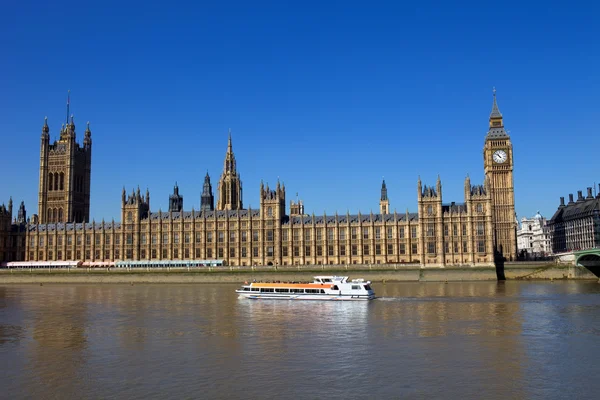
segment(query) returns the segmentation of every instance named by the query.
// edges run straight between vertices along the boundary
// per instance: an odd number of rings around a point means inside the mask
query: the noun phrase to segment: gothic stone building
[[[495,96],[483,152],[485,176],[483,185],[472,185],[468,176],[464,183],[464,203],[444,202],[442,196],[442,184],[439,177],[434,185],[426,186],[419,179],[417,185],[417,213],[390,211],[386,183],[382,184],[379,214],[363,214],[305,215],[302,202],[290,202],[290,212],[286,213],[286,187],[278,181],[274,189],[260,182],[260,207],[243,209],[241,180],[236,164],[230,134],[223,170],[217,187],[218,202],[215,210],[209,175],[205,177],[199,210],[184,211],[182,198],[176,185],[168,212],[151,211],[150,194],[141,195],[139,189],[128,194],[122,190],[120,222],[111,221],[89,222],[89,185],[91,150],[91,132],[87,128],[82,148],[75,141],[75,127],[73,121],[61,130],[61,140],[51,146],[47,141],[48,129],[46,122],[42,130],[42,152],[40,171],[39,217],[27,224],[23,236],[25,247],[20,254],[9,251],[10,259],[38,261],[59,260],[78,260],[100,264],[120,260],[202,260],[219,259],[230,265],[263,265],[416,263],[426,266],[467,265],[491,265],[498,253],[510,261],[516,258],[516,229],[514,207],[512,144],[503,124]]]

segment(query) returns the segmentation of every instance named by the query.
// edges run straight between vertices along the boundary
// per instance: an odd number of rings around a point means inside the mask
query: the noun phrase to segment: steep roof
[[[600,196],[595,198],[590,198],[579,200],[573,203],[564,206],[560,206],[548,223],[553,224],[560,222],[569,221],[589,216],[596,212],[600,212]]]

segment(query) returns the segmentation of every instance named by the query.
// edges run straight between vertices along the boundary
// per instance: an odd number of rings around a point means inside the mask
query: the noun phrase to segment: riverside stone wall
[[[425,281],[429,282],[458,281],[489,281],[496,280],[496,271],[494,267],[468,267],[424,268],[417,265],[345,265],[269,267],[220,267],[196,269],[134,269],[130,270],[118,269],[74,269],[68,270],[46,269],[18,270],[0,270],[0,284],[23,283],[125,283],[241,283],[254,280],[289,281],[309,281],[316,275],[341,275],[353,278],[363,278],[374,282]],[[587,269],[570,265],[563,265],[539,263],[510,263],[505,266],[505,275],[508,280],[565,279],[584,279],[593,280],[598,278]]]

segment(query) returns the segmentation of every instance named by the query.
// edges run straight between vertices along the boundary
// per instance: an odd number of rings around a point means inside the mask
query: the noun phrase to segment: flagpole
[[[69,123],[69,115],[70,97],[70,90],[68,90],[67,105],[66,121],[66,125],[70,124]]]

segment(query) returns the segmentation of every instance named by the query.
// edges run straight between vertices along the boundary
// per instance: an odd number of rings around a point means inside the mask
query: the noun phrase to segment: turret
[[[125,222],[139,222],[140,220],[148,217],[150,208],[149,203],[141,196],[139,186],[137,190],[133,190],[129,196],[126,196],[125,188],[123,188],[122,197],[122,220],[125,224]],[[149,200],[149,194],[147,191],[147,197]],[[131,212],[131,219],[129,216]]]
[[[91,136],[90,123],[88,120],[87,124],[87,128],[86,126],[84,141],[83,140],[84,147],[86,150],[90,150],[91,148],[92,141]]]
[[[174,190],[173,194],[169,196],[169,211],[172,212],[179,212],[183,211],[183,196],[180,195],[177,183],[175,183]]]
[[[464,185],[464,196],[465,200],[468,200],[470,198],[471,192],[471,183],[469,175],[467,174]]]
[[[42,128],[42,133],[41,137],[42,141],[49,142],[49,131],[48,120],[47,115],[44,120],[44,124]]]
[[[204,179],[203,190],[201,196],[201,206],[200,211],[205,212],[214,211],[214,198],[212,190],[212,186],[210,181],[210,177],[207,170],[206,175]]]
[[[296,194],[296,201],[292,200],[290,202],[290,216],[300,216],[304,215],[304,208],[303,201],[299,199],[298,194],[297,192]],[[284,186],[284,191],[285,189],[285,184]]]
[[[23,200],[21,201],[18,212],[17,221],[18,224],[25,224],[27,220],[26,215],[26,211]]]
[[[384,179],[383,179],[381,188],[380,203],[380,214],[384,215],[389,213],[389,203],[386,184]]]
[[[265,188],[261,180],[260,202],[262,215],[268,218],[274,218],[281,219],[285,214],[285,191],[280,184],[278,179],[276,189],[272,190],[270,189],[268,183]]]

